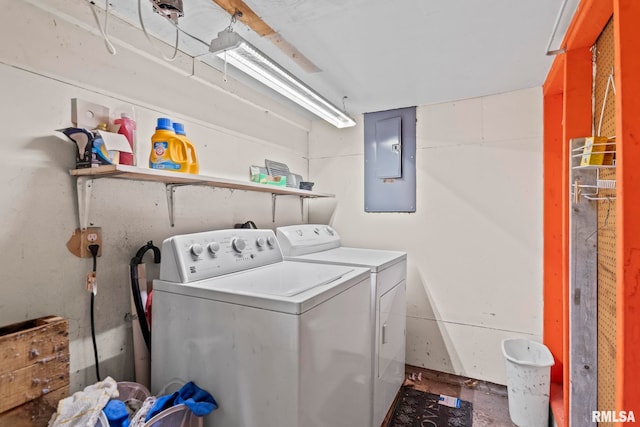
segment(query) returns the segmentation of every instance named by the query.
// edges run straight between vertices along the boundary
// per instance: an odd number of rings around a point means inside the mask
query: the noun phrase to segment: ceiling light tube
[[[567,47],[563,45],[565,37],[580,0],[563,0],[556,18],[552,32],[549,39],[546,51],[546,55],[550,56],[565,53]]]
[[[230,64],[313,113],[330,123],[339,128],[355,126],[355,121],[297,78],[230,29],[218,33],[218,37],[211,42],[209,51]]]

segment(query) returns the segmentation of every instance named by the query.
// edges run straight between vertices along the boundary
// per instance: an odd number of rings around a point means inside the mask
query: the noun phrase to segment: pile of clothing
[[[176,405],[183,404],[197,416],[202,417],[219,407],[211,394],[200,388],[193,382],[186,383],[176,392],[160,396],[150,396],[142,401],[134,398],[130,398],[124,401],[119,399],[118,384],[113,378],[107,377],[106,379],[95,384],[91,385],[67,398],[60,400],[56,411],[49,422],[48,427],[95,427],[103,413],[109,422],[109,427],[142,427],[155,416]]]

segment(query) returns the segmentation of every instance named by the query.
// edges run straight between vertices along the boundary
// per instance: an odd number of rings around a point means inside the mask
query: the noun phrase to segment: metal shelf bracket
[[[88,226],[88,219],[90,203],[93,185],[93,179],[88,177],[78,177],[76,184],[77,190],[77,200],[79,219],[80,226],[81,230],[86,230]]]
[[[166,193],[169,216],[169,219],[171,227],[175,227],[175,189],[182,185],[178,184],[166,184]]]
[[[278,195],[274,193],[272,193],[272,222],[275,223],[276,211],[276,200]],[[301,221],[304,221],[304,201],[307,197],[303,196],[299,196],[300,203],[300,207]],[[286,195],[280,195],[283,196],[288,196]]]
[[[272,193],[272,223],[275,223],[276,203],[277,195],[274,193]]]

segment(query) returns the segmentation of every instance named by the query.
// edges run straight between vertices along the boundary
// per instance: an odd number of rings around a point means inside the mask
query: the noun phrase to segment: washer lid
[[[348,266],[350,265],[355,266],[369,267],[372,272],[380,271],[398,262],[406,259],[406,252],[372,249],[345,247],[340,247],[334,249],[293,257],[285,257],[285,259],[318,263],[334,264]]]
[[[269,295],[281,297],[292,297],[313,288],[328,284],[341,278],[354,269],[342,266],[331,266],[327,269],[309,268],[302,268],[300,263],[282,262],[273,265],[269,268],[255,269],[242,275],[238,274],[229,276],[215,288],[220,290],[227,289],[231,292],[249,295]]]
[[[158,280],[154,281],[154,292],[162,291],[218,301],[295,314],[299,314],[369,278],[368,269],[350,266],[330,265],[284,261],[278,263],[240,272],[189,283],[177,283]]]

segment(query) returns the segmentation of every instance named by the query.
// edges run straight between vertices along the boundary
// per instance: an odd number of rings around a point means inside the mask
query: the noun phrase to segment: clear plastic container
[[[203,427],[203,417],[197,417],[185,404],[179,404],[163,411],[152,418],[144,424],[144,427]]]
[[[144,424],[144,427],[203,427],[203,417],[197,417],[185,404],[179,404],[167,409],[156,415]],[[136,400],[141,405],[147,397],[152,395],[144,385],[134,382],[118,382],[117,386],[119,394],[118,400],[125,402],[129,406],[135,408]],[[95,427],[109,427],[109,423],[103,411]]]
[[[148,389],[144,385],[134,382],[117,382],[117,387],[119,394],[118,400],[125,402],[131,399],[135,399],[142,402],[151,395]]]

